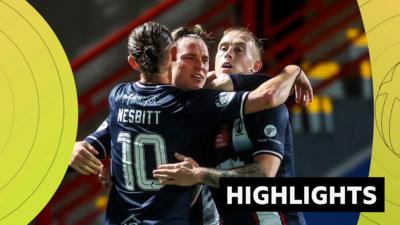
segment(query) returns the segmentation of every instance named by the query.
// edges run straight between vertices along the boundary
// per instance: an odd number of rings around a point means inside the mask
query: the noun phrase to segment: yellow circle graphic
[[[395,135],[400,133],[400,97],[395,94],[399,84],[400,84],[400,62],[397,62],[396,64],[389,72],[384,78],[382,82],[379,86],[375,100],[375,119],[377,130],[382,140],[388,149],[394,153],[398,157],[400,157],[400,139]]]
[[[374,177],[385,177],[385,213],[361,213],[358,223],[360,225],[383,225],[400,224],[400,146],[400,61],[400,29],[400,1],[396,0],[358,0],[359,6],[368,41],[373,78],[374,100],[374,123],[373,146],[371,163],[369,176]]]
[[[71,153],[76,134],[77,124],[77,102],[76,89],[68,60],[56,36],[45,21],[26,1],[0,0],[0,95],[2,99],[0,107],[0,169],[0,224],[27,224],[35,217],[46,204],[54,193],[64,176]]]

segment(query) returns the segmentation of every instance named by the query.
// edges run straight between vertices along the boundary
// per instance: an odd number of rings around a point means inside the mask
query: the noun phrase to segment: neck
[[[170,84],[170,80],[168,77],[168,71],[167,71],[163,73],[153,74],[149,76],[147,76],[143,74],[140,75],[140,81],[141,83],[150,84]]]

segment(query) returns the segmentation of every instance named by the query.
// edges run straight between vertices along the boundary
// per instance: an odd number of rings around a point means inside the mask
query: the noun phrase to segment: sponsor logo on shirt
[[[228,105],[230,103],[234,96],[234,93],[228,92],[223,92],[219,93],[218,99],[215,102],[216,106],[219,107],[224,107]]]
[[[232,141],[233,147],[235,151],[242,151],[246,150],[254,148],[253,147],[252,143],[249,137],[243,120],[241,119],[238,119],[234,120],[232,132]]]
[[[275,137],[277,133],[277,130],[275,126],[270,124],[271,125],[267,125],[264,129],[264,133],[266,136],[272,138],[270,137]]]
[[[156,104],[158,99],[158,95],[154,96],[149,96],[151,97],[144,96],[137,94],[124,94],[122,98],[122,103],[128,105],[134,104],[145,105],[152,105]]]
[[[214,144],[214,148],[217,150],[227,147],[230,143],[230,135],[229,128],[228,124],[225,124],[218,132],[215,138]]]

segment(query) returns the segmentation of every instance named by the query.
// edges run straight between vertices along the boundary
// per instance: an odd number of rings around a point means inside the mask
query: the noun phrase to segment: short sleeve
[[[108,97],[109,109],[111,112],[112,110],[112,109],[116,108],[116,101],[118,94],[118,93],[122,92],[122,91],[126,85],[129,85],[126,83],[122,83],[113,87],[113,88],[110,93]]]
[[[289,119],[287,107],[285,105],[281,105],[276,108],[265,110],[250,116],[245,121],[247,131],[252,140],[253,146],[254,147],[251,153],[251,157],[261,154],[272,154],[278,157],[282,160],[283,158],[287,134],[289,127]]]
[[[245,114],[245,101],[247,100],[248,92],[220,92],[219,94],[215,96],[214,103],[220,118],[220,119],[225,121],[232,120],[236,118],[243,118]]]

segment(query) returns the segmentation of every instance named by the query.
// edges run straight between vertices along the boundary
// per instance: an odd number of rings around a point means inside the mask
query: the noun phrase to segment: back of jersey
[[[193,197],[193,187],[162,186],[152,175],[152,170],[161,164],[176,162],[173,153],[178,152],[192,157],[199,160],[203,157],[202,150],[198,143],[211,132],[215,130],[223,121],[241,117],[246,93],[230,93],[206,90],[186,92],[168,85],[145,85],[137,82],[130,84],[121,84],[114,88],[109,97],[110,112],[108,120],[111,137],[111,148],[113,185],[110,195],[106,218],[107,224],[188,224],[188,213]]]

